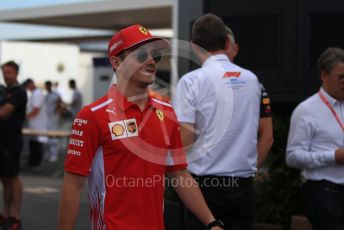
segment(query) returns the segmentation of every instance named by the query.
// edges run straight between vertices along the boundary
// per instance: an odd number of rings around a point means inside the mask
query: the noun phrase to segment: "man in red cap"
[[[150,97],[148,93],[148,86],[153,83],[157,67],[156,63],[161,59],[161,51],[169,48],[169,43],[164,39],[152,36],[147,29],[139,25],[134,25],[123,29],[116,33],[109,42],[109,58],[117,77],[117,85],[112,85],[107,94],[95,102],[83,108],[75,119],[65,161],[65,171],[59,215],[59,230],[66,230],[73,229],[75,224],[79,206],[79,196],[86,178],[88,178],[90,213],[92,224],[92,229],[123,230],[164,230],[163,216],[164,174],[168,175],[175,189],[188,208],[204,223],[206,229],[218,230],[223,228],[221,221],[215,219],[208,208],[196,183],[186,170],[186,158],[181,145],[180,132],[174,111],[170,104]]]

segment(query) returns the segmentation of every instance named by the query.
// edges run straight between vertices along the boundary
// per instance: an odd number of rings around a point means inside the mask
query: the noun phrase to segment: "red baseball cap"
[[[165,49],[170,47],[169,42],[165,39],[158,37],[153,37],[147,29],[141,25],[136,24],[138,25],[133,25],[125,28],[119,31],[115,34],[113,36],[109,42],[108,45],[108,52],[109,58],[113,56],[116,56],[122,51],[130,48],[141,43],[146,43],[148,42],[159,41],[159,42],[153,44],[159,49]]]

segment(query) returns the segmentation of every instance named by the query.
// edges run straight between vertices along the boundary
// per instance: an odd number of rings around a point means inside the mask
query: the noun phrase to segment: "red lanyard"
[[[319,96],[323,102],[324,102],[331,111],[337,121],[341,127],[344,132],[344,125],[340,119],[339,118],[336,112],[327,99],[319,89],[318,95],[319,93]]]

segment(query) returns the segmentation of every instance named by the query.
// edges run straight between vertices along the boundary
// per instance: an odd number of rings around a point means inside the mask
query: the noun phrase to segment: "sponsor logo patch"
[[[135,119],[129,119],[124,121],[126,125],[126,129],[127,131],[128,137],[138,136],[138,131],[137,124]]]
[[[71,145],[82,147],[83,147],[84,143],[84,141],[76,139],[70,138],[69,143]]]
[[[83,131],[72,129],[72,135],[76,135],[82,137],[83,135]]]
[[[115,124],[116,125],[113,125],[112,129],[111,129],[112,131],[112,135],[113,133],[116,137],[121,136],[122,136],[125,130],[123,126],[120,124]]]
[[[81,152],[79,151],[69,149],[67,152],[67,154],[78,156],[81,156]]]
[[[264,98],[263,100],[263,104],[266,104],[264,105],[269,104],[270,104],[270,99],[268,98]]]
[[[116,108],[110,108],[112,109],[108,108],[110,109],[106,109],[106,112],[111,113],[115,115],[116,114],[115,109]]]
[[[74,120],[74,125],[82,126],[87,124],[88,122],[88,120],[86,120],[77,118],[75,119]]]
[[[128,120],[124,120],[108,123],[112,140],[120,139],[125,138],[131,137],[138,136],[138,131],[137,124],[135,119],[126,119]]]
[[[121,44],[122,46],[123,41],[121,40],[119,40],[115,42],[110,48],[110,52],[111,52],[115,49],[119,47]]]
[[[223,78],[227,78],[236,77],[236,78],[240,77],[241,73],[242,72],[225,72]]]

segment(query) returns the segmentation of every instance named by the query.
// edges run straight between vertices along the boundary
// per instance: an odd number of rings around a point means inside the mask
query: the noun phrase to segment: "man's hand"
[[[336,150],[335,153],[335,160],[337,164],[344,165],[344,148],[340,148]]]
[[[187,170],[183,169],[183,170],[176,171],[168,173],[168,176],[178,182],[174,188],[180,198],[188,209],[205,225],[206,225],[215,219],[213,215],[208,207],[200,190],[194,178],[190,174]],[[213,227],[212,230],[217,228]]]
[[[0,107],[0,120],[5,120],[9,118],[14,110],[15,110],[15,108],[12,104],[8,103],[6,103],[6,104]]]

